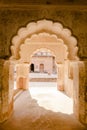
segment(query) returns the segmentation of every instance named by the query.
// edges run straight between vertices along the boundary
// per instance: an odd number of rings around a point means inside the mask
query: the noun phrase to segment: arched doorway
[[[34,72],[34,65],[35,64],[31,63],[30,68],[30,72]]]
[[[54,82],[58,81],[57,80],[57,64],[55,58],[55,57],[51,51],[45,48],[40,48],[42,49],[39,49],[34,52],[33,53],[31,57],[31,63],[34,63],[35,67],[35,73],[31,74],[33,73],[29,74],[30,81],[46,82],[47,82],[47,83],[51,81]]]
[[[77,46],[77,42],[76,38],[71,35],[71,31],[69,29],[65,28],[63,28],[62,24],[53,22],[48,20],[42,20],[31,24],[30,22],[27,26],[27,27],[19,29],[18,34],[12,40],[13,46],[12,44],[11,49],[12,55],[9,61],[5,63],[6,68],[3,68],[8,70],[9,66],[10,66],[10,78],[7,79],[7,81],[11,81],[9,85],[8,86],[10,98],[11,105],[9,102],[11,110],[13,110],[13,108],[11,107],[13,103],[13,92],[12,94],[13,87],[10,87],[10,85],[13,86],[13,82],[12,84],[13,79],[11,75],[13,72],[13,67],[16,62],[21,63],[25,63],[23,62],[29,63],[30,61],[30,57],[32,53],[33,52],[37,49],[44,48],[44,47],[50,50],[54,53],[56,57],[56,61],[58,65],[58,71],[60,71],[60,77],[59,75],[60,81],[60,88],[65,86],[66,85],[67,87],[67,82],[71,82],[72,77],[73,77],[73,85],[75,86],[73,89],[74,108],[74,113],[78,119],[79,119],[83,122],[84,113],[85,109],[84,106],[85,100],[84,102],[84,97],[83,95],[80,99],[79,94],[80,96],[81,92],[82,89],[85,94],[82,82],[79,82],[81,77],[81,73],[83,76],[84,79],[84,74],[82,74],[83,72],[80,71],[83,70],[84,72],[84,64],[81,62],[79,62],[79,59],[77,55],[78,48]],[[79,109],[81,105],[81,102],[83,102],[83,112]],[[73,67],[70,67],[74,69],[69,69],[69,65]],[[62,72],[68,73],[66,75]],[[9,75],[8,71],[7,70],[7,75]],[[74,76],[69,76],[72,74],[70,73],[74,74],[72,75]],[[9,65],[8,62],[12,63]],[[26,78],[26,73],[25,76]],[[66,67],[67,69],[65,69]],[[67,70],[67,72],[65,71]],[[5,118],[4,119],[5,121]],[[73,73],[72,72],[73,71]]]

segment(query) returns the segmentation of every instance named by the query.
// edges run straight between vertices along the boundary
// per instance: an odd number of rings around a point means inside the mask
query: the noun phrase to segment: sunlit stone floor
[[[57,83],[55,82],[47,82],[49,83],[44,82],[40,82],[36,83],[37,82],[32,82],[30,83],[29,84],[30,88],[29,89],[30,93],[32,97],[32,98],[36,99],[38,104],[40,105],[38,106],[41,106],[48,110],[51,110],[55,112],[60,112],[70,114],[74,113],[73,112],[73,100],[66,95],[64,95],[66,94],[57,90]],[[48,87],[45,86],[48,85]]]
[[[0,130],[86,130],[83,125],[78,122],[73,115],[73,101],[63,93],[57,91],[56,83],[42,83],[38,82],[38,83],[32,82],[34,83],[29,83],[29,90],[25,91],[20,91],[20,93],[15,96],[14,101],[14,111],[10,118],[2,124],[0,126]]]

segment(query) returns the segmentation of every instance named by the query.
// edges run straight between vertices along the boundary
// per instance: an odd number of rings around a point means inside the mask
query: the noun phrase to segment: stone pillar
[[[8,119],[9,115],[12,113],[13,109],[13,92],[10,87],[12,86],[13,88],[13,83],[8,81],[12,80],[10,79],[14,79],[10,77],[9,79],[9,75],[11,62],[10,61],[2,60],[4,59],[0,60],[0,122],[2,122]]]
[[[78,62],[79,72],[79,119],[82,123],[87,125],[87,100],[86,95],[87,89],[86,91],[87,87],[86,89],[87,79],[87,72],[86,67],[87,69],[86,65],[87,67],[87,61],[83,62],[84,61],[80,61]]]
[[[75,115],[78,120],[79,118],[79,71],[78,62],[73,62],[73,107],[74,115]]]
[[[71,61],[67,60],[64,62],[64,90],[67,96],[74,98],[73,97],[73,65]]]
[[[24,90],[28,89],[29,79],[29,66],[30,65],[26,64],[22,63],[24,64],[17,64],[16,68],[17,78],[16,82],[17,84],[17,88],[24,89]]]
[[[79,61],[77,62],[73,62],[73,81],[74,85],[73,94],[73,100],[74,104],[73,102],[74,113],[77,118],[78,119],[84,124],[86,124],[87,123],[86,120],[86,106],[85,95],[86,91],[85,84],[85,69],[84,62]]]
[[[58,76],[57,81],[58,86],[58,90],[63,91],[64,91],[64,65],[62,64],[57,64],[58,74],[57,72]]]
[[[68,95],[68,61],[65,61],[64,64],[64,90],[67,95]]]

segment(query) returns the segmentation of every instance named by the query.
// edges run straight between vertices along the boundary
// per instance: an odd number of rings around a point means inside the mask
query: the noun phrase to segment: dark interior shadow
[[[14,109],[13,113],[10,118],[6,121],[4,123],[0,124],[0,130],[86,130],[85,126],[84,126],[78,121],[77,121],[73,115],[70,115],[59,112],[54,112],[50,110],[48,110],[40,106],[39,105],[37,101],[38,100],[33,99],[31,96],[29,91],[24,91],[19,94],[19,95],[15,100],[14,105]]]

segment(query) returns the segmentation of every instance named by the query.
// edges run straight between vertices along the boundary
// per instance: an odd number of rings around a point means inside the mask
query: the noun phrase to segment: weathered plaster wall
[[[74,36],[77,38],[78,42],[79,51],[78,53],[79,57],[83,60],[87,60],[87,22],[87,6],[81,7],[83,6],[77,7],[79,6],[72,7],[74,6],[47,6],[49,5],[42,6],[44,5],[36,6],[34,5],[30,6],[26,6],[28,7],[21,5],[23,6],[12,6],[0,7],[0,58],[5,59],[6,59],[11,56],[10,50],[11,40],[13,36],[17,34],[18,29],[22,27],[27,25],[29,22],[34,21],[34,22],[39,20],[42,19],[47,19],[51,20],[55,22],[59,22],[61,23],[66,27],[71,29]],[[3,92],[6,94],[5,96],[9,96],[8,95],[8,83],[6,87],[6,85],[4,81],[4,85],[2,85],[2,76],[0,79],[0,89],[2,86],[4,90],[6,88],[6,91]],[[0,108],[0,116],[2,112],[3,114],[3,120],[2,117],[0,117],[0,121],[7,119],[5,118],[4,117],[9,110],[4,111],[4,110],[5,107],[1,108]],[[4,64],[2,60],[0,60],[0,69],[1,75],[3,72],[3,68]],[[5,71],[7,71],[6,75],[4,75],[7,79],[9,74],[8,69]],[[3,96],[0,96],[0,106],[2,107],[1,103],[2,99],[1,98],[5,95],[1,95]],[[87,123],[86,117],[82,116],[84,117],[83,122],[83,123]],[[7,103],[6,108],[7,110],[8,102],[9,101],[4,101],[4,103]],[[86,89],[86,82],[84,82],[83,85],[84,88],[84,84]],[[86,100],[85,97],[84,93],[83,91],[84,101]],[[87,63],[85,62],[85,66],[87,69]],[[0,90],[0,94],[2,94],[2,90],[1,92]],[[8,98],[4,98],[3,100],[7,99]],[[86,108],[86,103],[84,107]],[[84,113],[85,116],[87,114],[85,113]],[[4,113],[2,111],[3,109]],[[86,74],[85,76],[87,77]],[[77,97],[78,99],[78,94]],[[83,88],[82,90],[84,90]],[[86,112],[86,110],[84,111]],[[82,87],[82,84],[81,85]],[[86,95],[86,92],[85,93]],[[80,97],[81,99],[81,96]]]
[[[27,25],[29,22],[34,21],[34,22],[41,19],[48,19],[53,21],[56,22],[56,21],[61,23],[66,27],[71,29],[74,36],[75,35],[77,37],[78,41],[79,52],[79,56],[82,58],[86,58],[87,56],[87,37],[87,33],[86,28],[87,28],[86,24],[87,18],[87,11],[86,7],[82,9],[81,10],[82,6],[79,10],[79,7],[77,7],[73,9],[73,7],[60,7],[62,8],[55,6],[31,6],[27,8],[22,6],[19,8],[20,7],[6,8],[0,8],[0,57],[5,58],[9,57],[10,55],[10,50],[11,40],[14,35],[16,35],[19,28]]]
[[[17,76],[16,79],[16,84],[17,88],[19,88],[24,89],[24,90],[28,88],[29,82],[29,64],[17,64],[16,69]]]
[[[8,66],[10,66],[10,62],[8,61],[6,61],[2,59],[0,61],[0,122],[4,121],[5,120],[9,118],[7,117],[11,114],[13,106],[13,94],[11,90],[13,89],[11,89],[11,85],[12,85],[14,84],[10,84],[10,89],[8,89],[9,87],[9,82],[11,81],[11,77],[9,80],[9,71],[10,73],[9,68],[12,69]],[[13,75],[12,76],[13,78]]]
[[[39,4],[45,4],[43,5],[48,4],[48,5],[51,4],[84,4],[82,5],[87,4],[87,1],[85,0],[54,0],[56,1],[50,0],[35,0],[37,1],[33,0],[20,0],[22,1],[18,0],[10,0],[12,1],[5,0],[1,0],[0,3],[1,4],[6,4],[4,5],[8,4],[12,5],[13,4],[26,4],[24,3],[31,4],[36,4],[34,5]]]
[[[67,95],[72,98],[73,98],[73,70],[71,70],[71,65],[70,61],[65,61],[64,66],[64,90]],[[71,71],[72,71],[72,72],[71,73]]]

